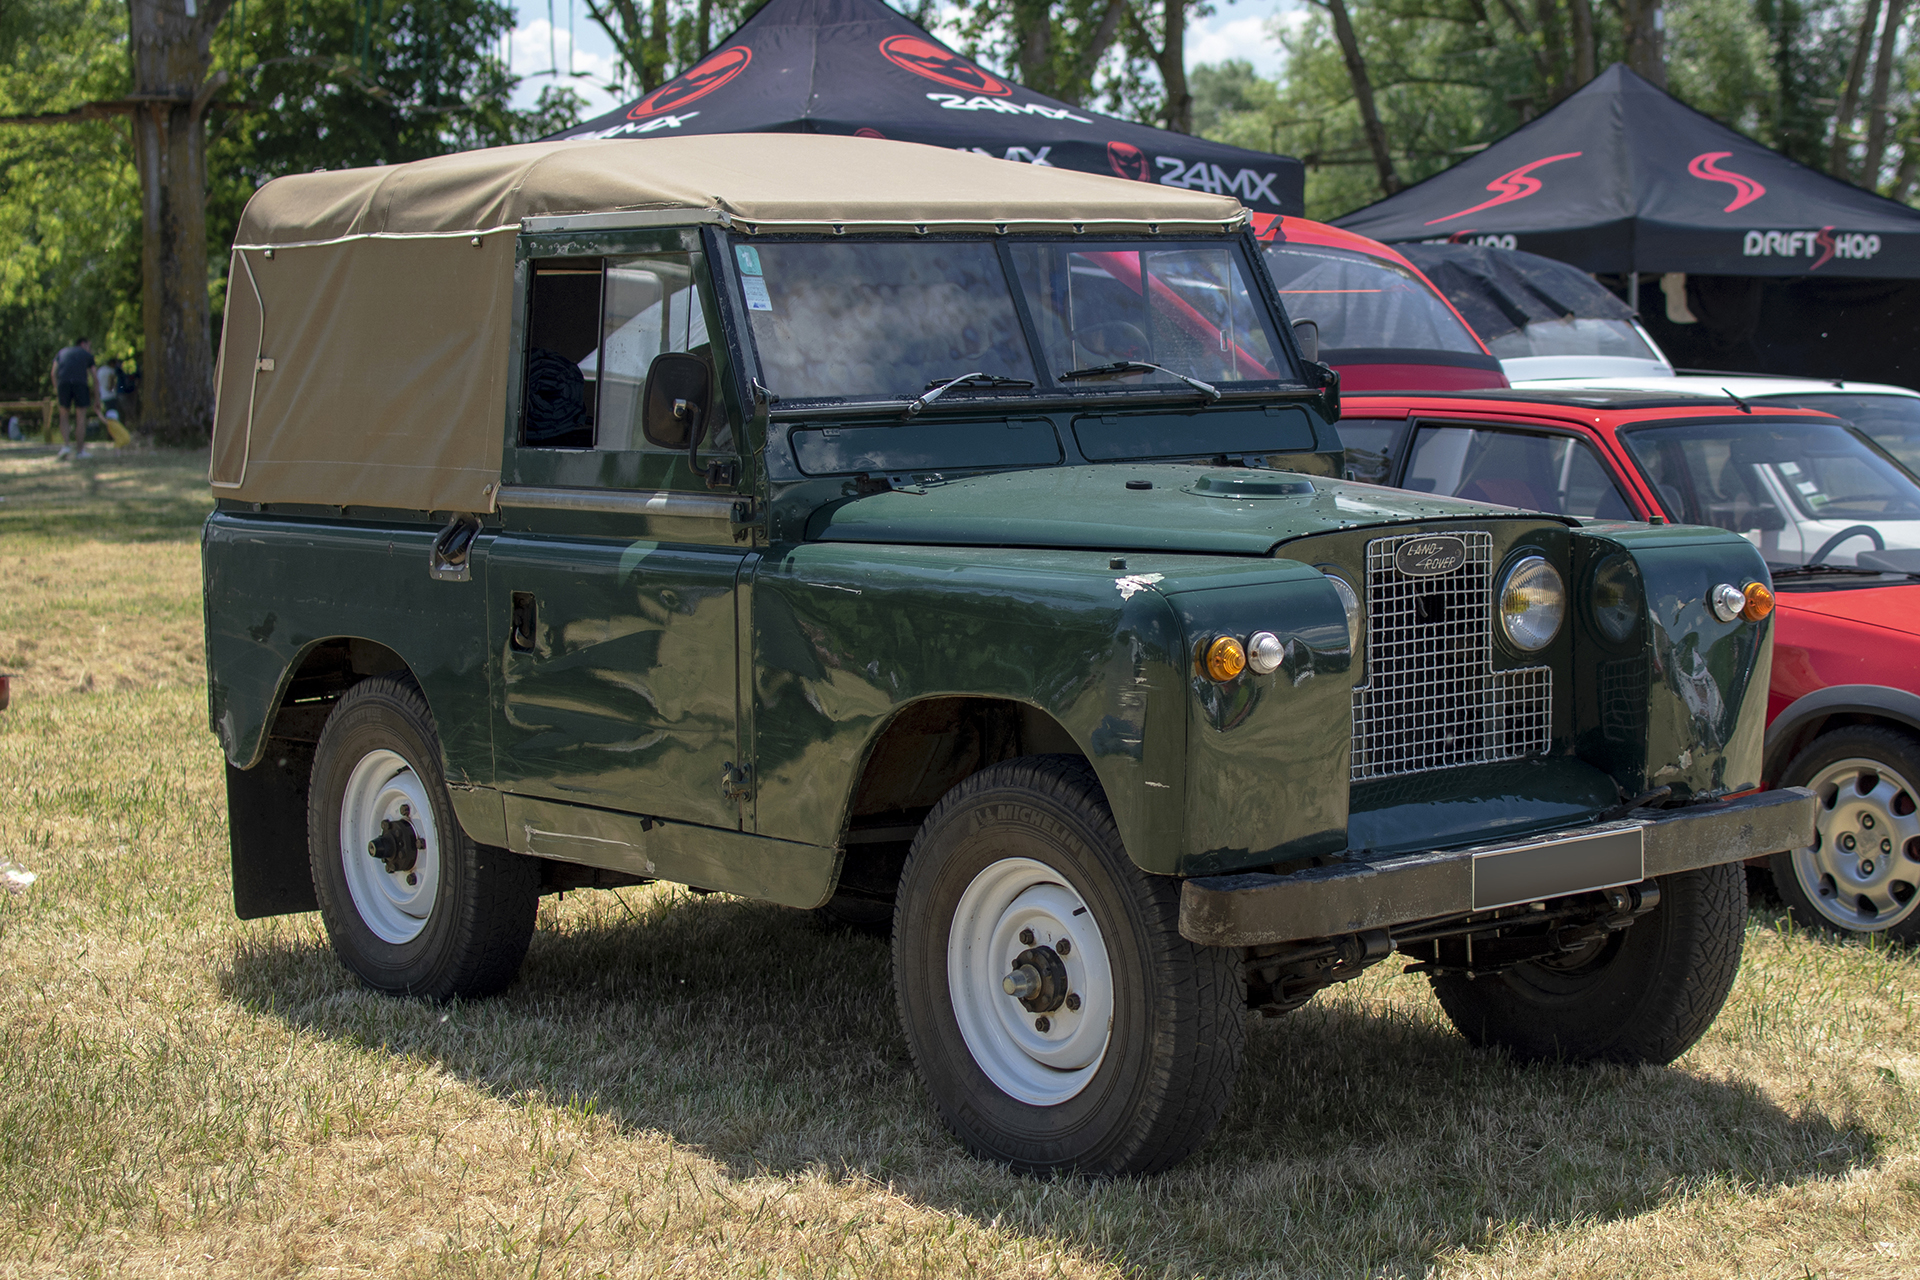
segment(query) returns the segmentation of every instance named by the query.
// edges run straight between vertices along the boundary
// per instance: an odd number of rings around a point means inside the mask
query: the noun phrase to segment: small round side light
[[[1746,605],[1746,596],[1740,589],[1728,583],[1717,584],[1709,593],[1707,601],[1715,617],[1722,622],[1731,622],[1741,615]]]
[[[1246,653],[1239,641],[1229,636],[1221,636],[1211,642],[1206,651],[1205,666],[1208,675],[1217,682],[1226,682],[1240,675],[1247,665]]]
[[[1741,616],[1749,621],[1757,622],[1763,620],[1771,614],[1775,603],[1774,594],[1765,584],[1754,582],[1747,585],[1744,591],[1744,605],[1741,611]]]
[[[1272,632],[1260,631],[1250,637],[1247,646],[1247,664],[1257,674],[1269,674],[1281,667],[1285,654],[1285,644]]]

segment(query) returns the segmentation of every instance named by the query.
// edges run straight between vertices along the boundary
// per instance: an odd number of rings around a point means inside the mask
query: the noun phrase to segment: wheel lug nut
[[[1066,998],[1065,1005],[1071,1011],[1078,1011],[1082,1005],[1082,1001],[1081,996],[1077,993],[1070,993]]]
[[[1890,854],[1892,851],[1892,844],[1890,839],[1882,839],[1880,846],[1880,851],[1884,854]]]
[[[1049,1031],[1051,1026],[1050,1018],[1042,1016],[1035,1019],[1035,1028],[1038,1032],[1045,1033]]]
[[[403,818],[407,818],[411,816],[411,810],[410,805],[403,803],[398,810]]]
[[[1063,956],[1070,954],[1072,947],[1070,939],[1066,938],[1061,938],[1056,944],[1055,949],[1057,954]]]
[[[1034,945],[1035,941],[1035,937],[1034,932],[1030,929],[1023,929],[1018,936],[1021,943],[1028,946]]]
[[[1863,877],[1871,876],[1874,871],[1874,863],[1870,860],[1863,860],[1860,865],[1860,872]]]
[[[409,886],[415,886],[419,883],[417,873],[409,872],[406,877],[406,881]]]
[[[1861,818],[1861,825],[1863,829],[1872,829],[1875,824],[1874,819],[1871,814],[1863,814]]]
[[[1854,850],[1856,846],[1856,839],[1852,833],[1848,833],[1841,836],[1839,842],[1842,849],[1848,851]]]

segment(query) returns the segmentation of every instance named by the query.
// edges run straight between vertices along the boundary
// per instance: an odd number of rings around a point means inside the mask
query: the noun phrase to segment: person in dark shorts
[[[81,336],[73,345],[58,351],[52,366],[52,377],[55,384],[60,414],[62,443],[58,459],[86,457],[85,438],[88,416],[94,397],[92,370],[96,364],[89,339]],[[77,418],[77,429],[73,431],[71,447],[66,444],[69,422]]]

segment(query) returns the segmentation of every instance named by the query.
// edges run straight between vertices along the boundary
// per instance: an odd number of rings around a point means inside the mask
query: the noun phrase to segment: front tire
[[[1858,933],[1881,933],[1904,944],[1920,937],[1920,811],[1920,743],[1898,731],[1872,726],[1851,726],[1821,735],[1783,769],[1782,784],[1810,787],[1818,797],[1815,844],[1773,855],[1770,864],[1773,881],[1792,918],[1803,928]]]
[[[381,676],[358,683],[343,696],[325,723],[315,754],[308,805],[309,855],[314,885],[328,935],[340,960],[370,986],[387,993],[439,999],[484,997],[504,989],[519,970],[533,933],[539,890],[538,863],[470,840],[459,825],[448,797],[433,717],[418,687],[406,677]]]
[[[966,779],[935,806],[914,842],[897,897],[894,936],[896,991],[903,1027],[920,1072],[944,1121],[974,1154],[1030,1172],[1070,1171],[1099,1176],[1157,1172],[1181,1160],[1204,1140],[1228,1102],[1245,1043],[1245,987],[1234,954],[1193,944],[1178,933],[1179,880],[1140,872],[1127,855],[1096,777],[1078,757],[1044,756],[1005,762]],[[1024,998],[1006,990],[1008,977],[1035,986]]]
[[[1740,965],[1747,905],[1744,866],[1733,863],[1661,877],[1659,905],[1631,925],[1578,952],[1475,977],[1454,973],[1433,977],[1432,990],[1455,1027],[1476,1046],[1504,1048],[1522,1061],[1593,1061],[1668,1064],[1697,1042],[1722,1008]]]

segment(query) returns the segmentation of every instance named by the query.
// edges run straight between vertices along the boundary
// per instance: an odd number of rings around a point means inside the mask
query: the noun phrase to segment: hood
[[[807,531],[810,541],[932,545],[1045,547],[1140,552],[1264,555],[1291,539],[1355,526],[1512,516],[1540,519],[1538,513],[1288,472],[1184,465],[1104,465],[1006,472],[931,483],[851,499],[816,513]]]

